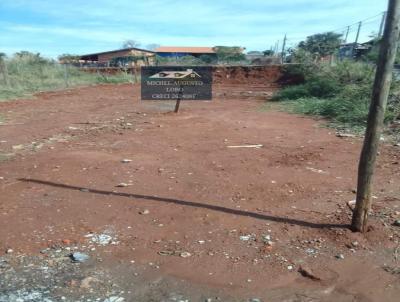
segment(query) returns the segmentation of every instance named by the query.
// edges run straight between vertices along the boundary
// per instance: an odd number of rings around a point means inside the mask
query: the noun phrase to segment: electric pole
[[[389,0],[387,14],[382,41],[379,50],[379,57],[374,81],[366,131],[358,168],[358,178],[356,204],[353,214],[351,227],[353,231],[365,232],[367,229],[368,214],[371,207],[372,183],[379,142],[383,124],[384,118],[392,77],[392,71],[397,49],[399,33],[400,33],[400,0]]]
[[[287,41],[286,37],[286,33],[284,36],[282,47],[281,59],[281,63],[283,64],[285,59],[285,53],[286,39]]]
[[[347,26],[347,30],[345,36],[344,43],[347,43],[348,35],[350,30],[350,26]]]
[[[356,36],[354,44],[357,44],[361,28],[362,24],[362,22],[361,20],[358,24],[358,27]]]
[[[383,12],[381,21],[378,34],[378,38],[382,36],[384,24],[385,24],[386,14],[386,12]]]

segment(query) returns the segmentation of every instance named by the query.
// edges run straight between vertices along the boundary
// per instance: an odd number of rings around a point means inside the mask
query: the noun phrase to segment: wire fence
[[[93,68],[89,70],[82,69],[70,64],[61,64],[55,61],[46,60],[39,57],[26,56],[28,57],[16,57],[0,60],[0,99],[7,99],[26,96],[35,92],[62,89],[70,87],[103,83],[115,83],[134,82],[135,78],[133,75],[126,71],[119,69],[112,72],[102,72],[100,67]]]

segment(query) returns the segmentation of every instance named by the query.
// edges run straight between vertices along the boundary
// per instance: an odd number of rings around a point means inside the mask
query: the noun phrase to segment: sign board
[[[203,66],[150,66],[141,68],[141,99],[144,100],[199,100],[212,100],[212,68]]]

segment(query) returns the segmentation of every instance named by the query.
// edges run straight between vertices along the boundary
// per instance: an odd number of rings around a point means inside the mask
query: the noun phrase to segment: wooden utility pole
[[[285,33],[282,46],[281,61],[282,65],[284,63],[285,55],[285,50],[286,42],[287,38],[286,40],[286,35]]]
[[[354,231],[365,232],[366,230],[368,216],[371,206],[371,199],[372,183],[378,147],[383,124],[385,111],[392,78],[392,70],[397,50],[399,33],[400,19],[400,0],[389,0],[386,22],[379,52],[379,57],[374,82],[364,142],[362,149],[358,170],[358,180],[356,204],[353,214],[351,227]]]
[[[382,35],[385,22],[386,16],[386,12],[383,12],[382,15],[382,17],[380,25],[378,34],[378,38],[380,38]]]
[[[358,24],[358,27],[356,36],[354,44],[356,45],[358,42],[360,32],[362,24],[362,22],[361,20]]]
[[[347,43],[348,35],[350,30],[350,26],[347,26],[347,30],[345,36],[344,43]]]

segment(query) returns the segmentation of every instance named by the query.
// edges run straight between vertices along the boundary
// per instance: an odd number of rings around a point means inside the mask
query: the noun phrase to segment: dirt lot
[[[345,202],[355,199],[356,168],[361,142],[359,138],[338,138],[333,130],[321,127],[322,122],[273,110],[263,110],[263,100],[272,93],[273,87],[220,86],[215,88],[215,99],[210,102],[184,102],[178,115],[170,112],[173,103],[139,102],[139,88],[131,85],[106,85],[40,94],[34,99],[0,103],[0,112],[4,122],[0,126],[0,301],[305,301],[399,301],[400,290],[399,245],[400,228],[391,224],[400,217],[400,190],[399,147],[383,146],[379,158],[370,231],[364,235],[353,233],[348,229],[351,213]],[[68,255],[78,251],[90,257],[85,262],[73,262]],[[232,148],[228,146],[261,144],[261,148]]]

